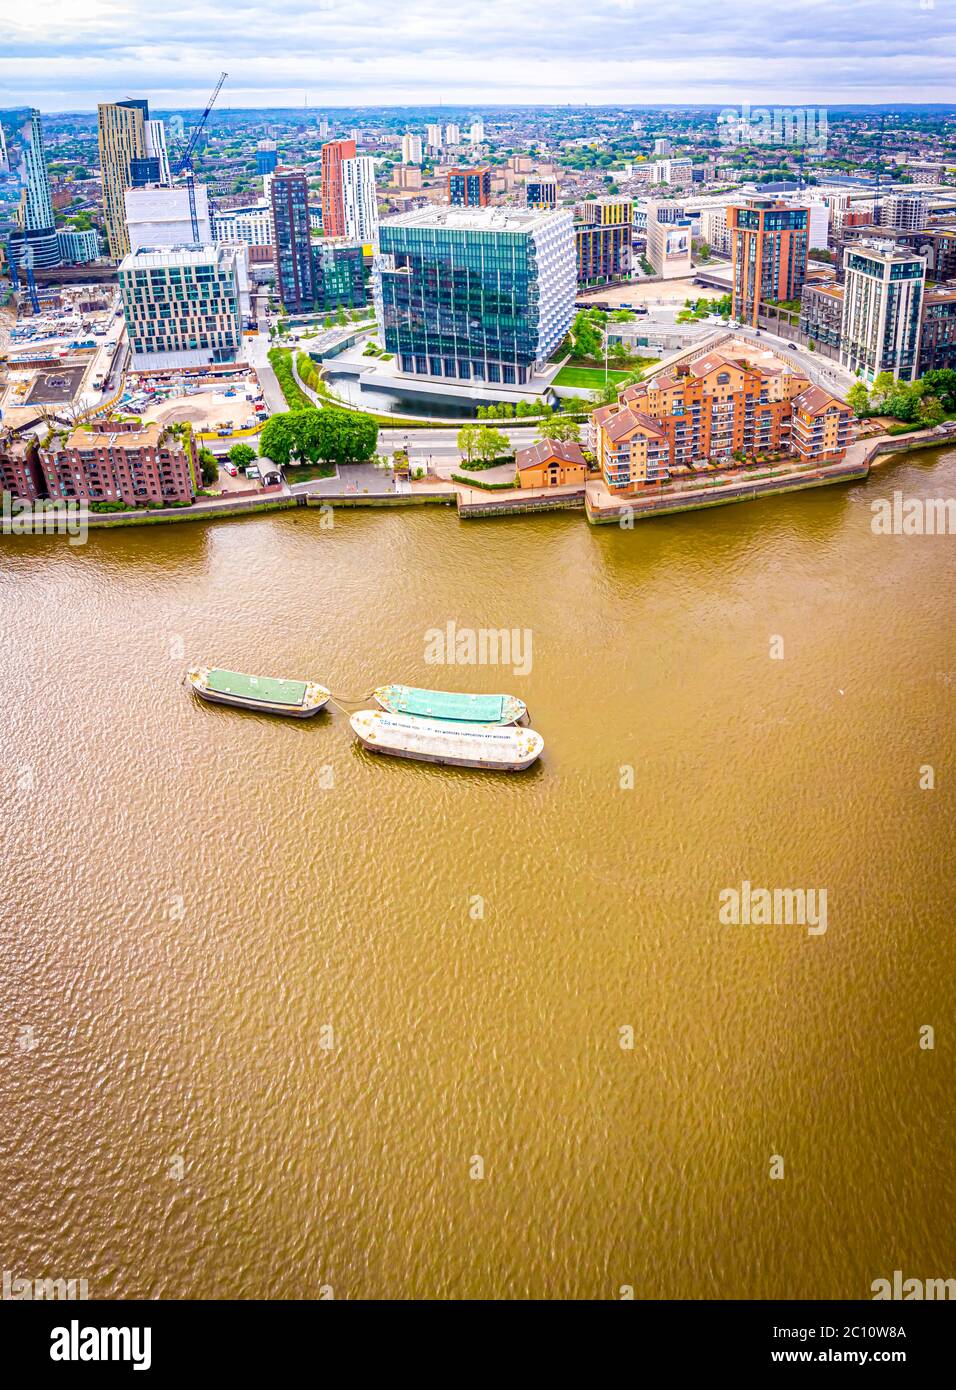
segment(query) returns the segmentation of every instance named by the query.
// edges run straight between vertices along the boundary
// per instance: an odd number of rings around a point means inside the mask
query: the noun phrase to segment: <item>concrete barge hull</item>
[[[536,761],[538,754],[525,761],[511,763],[498,763],[492,764],[471,759],[449,756],[440,756],[417,751],[409,751],[386,747],[363,738],[359,735],[359,741],[366,750],[373,753],[408,760],[420,761],[439,765],[454,766],[494,772],[517,772],[524,771]]]
[[[381,711],[356,711],[350,718],[351,727],[363,747],[371,752],[418,761],[490,771],[520,772],[531,766],[543,752],[544,740],[536,731],[512,726],[469,725],[429,720],[410,715],[397,716]]]
[[[266,713],[302,719],[311,717],[325,707],[327,700],[307,707],[293,707],[229,696],[216,692],[198,690],[193,686],[193,691],[199,698],[211,703],[215,703],[254,712]]]
[[[202,700],[250,711],[300,719],[311,717],[325,707],[331,697],[331,692],[317,681],[288,680],[284,678],[253,676],[220,668],[194,667],[187,671],[185,678],[194,694]]]

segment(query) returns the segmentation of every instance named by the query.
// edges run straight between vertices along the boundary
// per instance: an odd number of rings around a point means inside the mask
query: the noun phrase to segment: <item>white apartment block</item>
[[[346,237],[364,244],[376,244],[378,233],[378,214],[374,159],[368,156],[343,159],[341,168]]]
[[[819,198],[808,199],[796,193],[788,201],[794,206],[806,206],[809,212],[807,249],[827,250],[830,240],[830,209],[826,202]]]
[[[426,133],[428,146],[433,149],[440,149],[443,143],[442,136],[442,126],[439,124],[428,124]]]
[[[127,188],[124,195],[126,219],[131,251],[167,247],[180,247],[194,244],[188,190],[183,184],[170,187],[151,185],[141,188]],[[212,245],[213,236],[209,213],[207,187],[197,184],[194,190],[199,233],[198,244],[205,246]]]
[[[880,210],[880,221],[881,225],[899,230],[910,231],[920,230],[926,225],[928,214],[927,204],[922,192],[890,194],[883,198]]]
[[[447,124],[445,128],[445,143],[450,146],[458,146],[461,142],[461,136],[460,127],[456,124]]]
[[[263,200],[245,207],[214,211],[212,218],[213,240],[217,243],[233,243],[240,242],[257,246],[275,246],[275,236],[272,203]]]
[[[169,159],[166,144],[164,121],[156,119],[148,119],[144,124],[147,157],[157,159],[159,166],[159,182],[168,187],[172,183]]]
[[[727,227],[727,206],[714,206],[700,209],[699,215],[700,237],[712,250],[720,254],[731,255],[731,236]]]
[[[844,250],[844,292],[841,329],[840,362],[849,371],[859,375],[870,385],[881,372],[887,371],[900,380],[913,381],[917,370],[925,280],[926,262],[922,257],[892,244],[874,240],[855,243]]]
[[[421,136],[411,133],[407,133],[402,136],[402,164],[421,164],[423,160],[423,148]]]
[[[469,138],[471,144],[476,145],[481,145],[484,141],[485,135],[483,122],[479,120],[471,123]]]
[[[655,161],[653,182],[683,187],[691,185],[693,181],[692,164],[689,158],[667,158]]]

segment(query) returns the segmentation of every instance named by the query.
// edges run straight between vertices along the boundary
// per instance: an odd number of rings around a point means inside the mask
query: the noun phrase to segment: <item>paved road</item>
[[[260,333],[255,336],[247,338],[248,351],[247,355],[250,365],[254,366],[258,374],[263,396],[270,413],[277,413],[286,410],[286,403],[277,379],[267,357],[270,344],[267,334]]]
[[[756,334],[752,329],[741,328],[732,330],[736,336],[749,340],[756,346],[772,352],[777,351],[786,353],[799,363],[813,384],[839,395],[843,396],[856,379],[837,363],[809,351],[797,343],[778,336],[765,329]]]

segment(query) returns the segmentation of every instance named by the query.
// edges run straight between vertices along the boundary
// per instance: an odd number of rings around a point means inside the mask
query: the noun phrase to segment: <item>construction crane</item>
[[[34,315],[39,315],[40,309],[33,266],[34,248],[25,242],[21,246],[20,269],[24,270],[28,292]],[[7,258],[10,269],[13,290],[19,295],[20,285],[17,260],[15,256],[12,240],[7,242]]]
[[[193,162],[193,155],[212,108],[228,75],[223,71],[210,97],[200,119],[194,128],[180,158],[176,171],[177,177],[186,174],[193,244],[199,244],[199,227],[196,204]]]

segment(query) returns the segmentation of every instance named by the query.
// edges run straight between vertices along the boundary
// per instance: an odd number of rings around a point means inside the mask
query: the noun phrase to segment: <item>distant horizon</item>
[[[663,102],[638,104],[618,102],[512,103],[423,102],[345,103],[334,105],[269,105],[228,103],[220,98],[210,118],[227,113],[261,112],[317,118],[330,113],[363,111],[382,113],[398,111],[455,114],[465,113],[484,114],[506,110],[517,112],[571,112],[589,110],[606,113],[641,112],[719,111],[726,108],[740,109],[746,105],[753,112],[776,107],[817,108],[833,113],[854,112],[906,112],[932,111],[956,113],[956,102],[898,102],[892,101],[826,102],[815,98],[788,101],[783,99],[738,101],[732,99],[701,102]],[[28,100],[0,107],[0,116],[29,109],[39,109],[42,115],[63,116],[95,115],[97,104],[81,107],[47,108]],[[206,101],[195,105],[166,105],[147,97],[151,111],[161,114],[203,111]],[[121,101],[129,98],[125,96],[101,97],[101,101]]]
[[[49,0],[35,11],[20,8],[0,20],[0,106],[34,106],[50,114],[80,114],[101,102],[140,94],[158,109],[201,110],[223,69],[229,76],[219,106],[248,110],[413,107],[527,106],[531,92],[542,106],[683,106],[691,95],[700,106],[818,105],[834,106],[911,104],[915,90],[926,103],[948,104],[956,90],[956,12],[939,0],[908,0],[905,9],[876,0],[770,0],[756,11],[748,0],[677,0],[668,7],[652,7],[635,0],[552,0],[544,13],[538,0],[483,0],[481,7],[454,9],[444,0],[394,0],[386,12],[376,0],[168,0],[161,10],[143,0]]]

